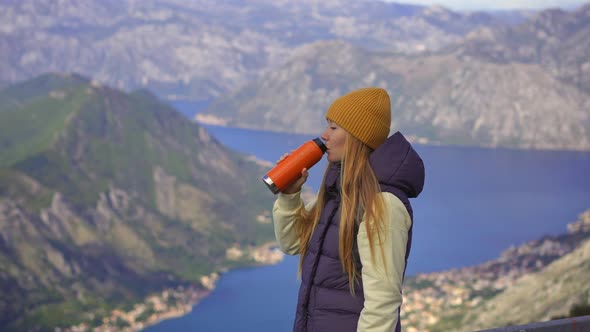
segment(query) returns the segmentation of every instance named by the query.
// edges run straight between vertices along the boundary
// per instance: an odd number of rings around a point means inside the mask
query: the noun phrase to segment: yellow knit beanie
[[[353,136],[361,141],[373,149],[375,149],[385,141],[389,135],[391,119],[390,99],[388,94],[384,89],[378,88],[370,87],[352,91],[347,94],[336,99],[327,110],[326,118],[334,122],[344,129]]]

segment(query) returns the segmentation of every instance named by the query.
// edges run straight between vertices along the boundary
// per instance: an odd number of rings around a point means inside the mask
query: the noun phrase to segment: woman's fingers
[[[303,185],[306,181],[309,175],[308,171],[305,167],[301,172],[301,177],[300,177],[293,183],[282,191],[283,193],[288,194],[292,194],[301,191]]]
[[[302,178],[304,178],[306,180],[309,175],[308,170],[305,168],[304,167],[301,173],[302,174]]]

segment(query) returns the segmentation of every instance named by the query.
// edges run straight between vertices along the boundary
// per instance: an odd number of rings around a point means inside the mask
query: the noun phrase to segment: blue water
[[[209,106],[211,102],[211,100],[192,101],[188,100],[177,100],[173,101],[168,101],[175,109],[185,116],[190,119],[194,118],[195,115]]]
[[[590,208],[590,152],[527,151],[515,150],[424,146],[416,144],[415,148],[421,155],[426,165],[426,182],[423,194],[412,202],[415,211],[414,226],[414,243],[408,265],[408,275],[478,264],[497,257],[504,249],[545,235],[565,232],[567,223],[577,219],[578,214]],[[151,332],[186,331],[256,331],[269,332],[290,330],[294,313],[298,283],[296,279],[298,260],[294,257],[289,257],[275,266],[230,271],[221,278],[215,291],[194,308],[193,312],[183,317],[166,321],[145,330]],[[295,148],[314,136],[286,134],[207,126],[210,133],[232,149],[255,155],[264,160],[275,161],[283,153]],[[314,188],[318,188],[325,165],[323,161],[311,169],[308,183]]]
[[[533,151],[414,145],[424,161],[426,170],[425,188],[419,198],[412,200],[414,211],[414,242],[408,267],[408,274],[433,271],[476,264],[495,258],[506,248],[549,234],[557,234],[565,231],[567,223],[576,220],[578,214],[590,208],[590,152]],[[261,159],[275,161],[285,152],[293,149],[314,136],[286,134],[242,129],[207,126],[209,132],[230,148],[255,155]],[[309,184],[315,189],[319,187],[326,164],[324,159],[310,170]]]
[[[288,256],[281,264],[256,268],[249,268],[232,271],[226,274],[220,279],[214,292],[195,307],[191,313],[182,317],[165,321],[144,330],[151,332],[215,332],[256,331],[265,332],[288,331],[292,329],[293,314],[299,282],[296,278],[296,273],[298,261],[295,256]]]

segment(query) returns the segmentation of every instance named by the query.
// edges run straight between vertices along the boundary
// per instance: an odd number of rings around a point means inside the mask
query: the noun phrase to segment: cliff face
[[[147,92],[124,93],[77,76],[49,74],[0,91],[0,252],[0,288],[0,325],[9,329],[48,328],[73,324],[108,313],[109,308],[134,302],[150,293],[169,287],[199,283],[202,277],[236,263],[226,260],[226,248],[260,244],[273,238],[271,224],[257,222],[255,218],[272,204],[272,196],[259,180],[264,170],[247,158],[224,148],[201,127],[192,123]]]

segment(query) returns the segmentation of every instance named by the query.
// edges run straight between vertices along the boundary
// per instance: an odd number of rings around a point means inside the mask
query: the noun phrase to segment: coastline
[[[98,326],[91,326],[87,322],[65,328],[55,327],[54,332],[113,332],[117,331],[138,332],[155,325],[165,320],[181,317],[190,313],[200,302],[214,291],[221,276],[219,272],[214,272],[200,278],[200,284],[164,289],[159,293],[150,295],[141,302],[135,304],[131,310],[125,311],[118,309],[112,310],[109,316],[102,318],[102,324]],[[269,242],[260,246],[243,249],[236,247],[231,247],[226,250],[226,257],[230,260],[241,260],[249,263],[239,267],[273,265],[283,261],[284,255],[278,248],[276,242]],[[229,270],[222,269],[223,273]]]
[[[421,273],[406,281],[404,288],[406,292],[405,304],[402,308],[401,317],[408,331],[429,331],[450,329],[451,325],[460,323],[449,320],[449,316],[463,317],[465,313],[473,310],[497,294],[507,289],[523,276],[536,273],[558,259],[573,251],[578,246],[572,246],[570,242],[562,242],[559,238],[565,236],[561,233],[556,235],[530,241],[519,246],[506,249],[498,258],[473,266],[428,273]],[[165,320],[180,317],[190,313],[203,299],[214,291],[220,275],[215,272],[201,278],[201,284],[186,288],[169,289],[147,298],[128,312],[113,310],[110,316],[103,320],[104,324],[94,328],[83,324],[67,329],[56,329],[56,331],[139,331],[157,324]],[[249,266],[259,266],[275,264],[283,260],[284,256],[277,248],[276,242],[269,242],[260,246],[241,249],[236,247],[228,248],[226,252],[228,259],[242,260],[246,258],[251,258]],[[567,224],[567,235],[579,242],[588,237],[581,235],[590,233],[590,209],[580,214],[577,221]],[[146,307],[151,307],[154,312],[140,322],[135,321],[144,311]],[[121,321],[133,319],[134,323],[127,326],[121,326]],[[175,305],[170,305],[170,298],[175,298]]]

